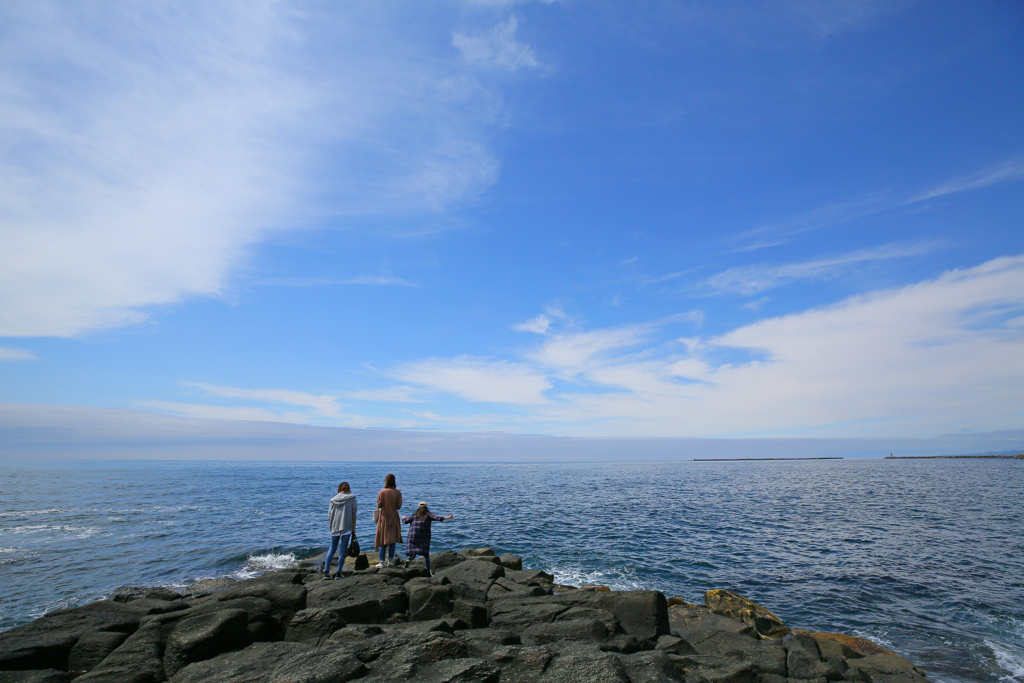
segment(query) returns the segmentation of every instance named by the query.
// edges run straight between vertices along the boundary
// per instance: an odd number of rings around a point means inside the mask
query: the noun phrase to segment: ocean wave
[[[592,585],[603,585],[615,590],[641,590],[648,588],[642,582],[624,572],[611,573],[600,570],[588,570],[577,567],[554,565],[548,570],[554,575],[556,583],[573,586]]]
[[[66,525],[45,525],[30,525],[15,527],[5,530],[8,533],[20,535],[25,534],[48,531],[58,531],[71,534],[73,539],[81,539],[88,538],[99,535],[102,530],[97,527],[86,527]]]
[[[10,511],[0,512],[0,518],[6,517],[25,516],[58,513],[67,511],[63,508],[46,508],[48,509],[17,511]]]
[[[1024,681],[1024,652],[986,638],[983,642],[991,649],[1002,672],[999,679],[1003,683],[1019,683]]]
[[[288,553],[279,554],[275,553],[269,553],[261,555],[252,555],[248,557],[243,567],[229,576],[240,579],[246,579],[258,576],[268,571],[287,568],[292,565],[297,561],[294,553]]]

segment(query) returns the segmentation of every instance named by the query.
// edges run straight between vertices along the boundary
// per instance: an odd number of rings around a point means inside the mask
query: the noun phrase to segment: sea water
[[[551,571],[561,584],[597,583],[620,589],[655,589],[699,603],[706,589],[726,587],[758,601],[794,627],[864,636],[912,659],[936,682],[1024,682],[1024,460],[877,460],[554,464],[134,462],[8,462],[0,464],[0,630],[16,626],[50,610],[95,601],[122,585],[178,586],[212,576],[249,577],[321,552],[328,542],[327,502],[341,480],[349,481],[360,505],[357,537],[365,549],[373,546],[372,507],[386,473],[395,472],[408,512],[425,499],[436,514],[454,514],[454,519],[434,526],[433,549],[487,546],[521,555],[526,566]]]

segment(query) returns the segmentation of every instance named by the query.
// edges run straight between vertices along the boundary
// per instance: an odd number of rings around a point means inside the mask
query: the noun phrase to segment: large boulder
[[[129,634],[135,631],[140,623],[140,616],[126,604],[112,601],[100,601],[84,606],[54,611],[28,624],[0,633],[0,670],[25,670],[54,668],[67,671],[68,657],[73,646],[85,634],[100,631],[111,631]]]
[[[157,683],[165,678],[162,661],[167,626],[156,619],[143,625],[89,673],[75,679],[76,683]]]
[[[660,636],[670,634],[667,600],[660,591],[617,591],[615,592],[579,592],[572,594],[561,594],[563,600],[587,600],[612,613],[626,633],[640,640],[655,640]]]
[[[758,635],[764,638],[781,638],[788,634],[789,630],[779,617],[752,600],[725,589],[715,589],[705,592],[705,607],[714,612],[741,621],[754,629]]]
[[[882,683],[927,683],[924,672],[903,657],[895,654],[876,654],[848,661],[849,667],[848,674],[867,674],[871,681],[876,681]]]
[[[513,554],[506,554],[499,557],[501,565],[508,570],[519,571],[523,569],[523,562],[521,556]]]
[[[282,572],[283,577],[280,581],[264,578],[236,583],[216,594],[216,601],[223,602],[243,598],[253,597],[265,599],[272,605],[274,615],[283,622],[287,622],[293,614],[307,606],[307,589],[286,573]],[[301,580],[301,575],[292,574]]]
[[[312,608],[327,608],[335,611],[348,623],[368,624],[382,623],[393,616],[407,612],[409,602],[408,596],[399,580],[375,574],[360,574],[341,580],[319,582],[311,585],[307,597],[307,607]]]
[[[452,612],[453,600],[453,593],[450,585],[428,584],[408,585],[410,618],[417,621],[438,619]]]
[[[455,565],[441,571],[435,571],[435,577],[445,577],[454,583],[486,583],[505,576],[505,569],[499,564],[473,560],[469,560]]]
[[[454,552],[449,550],[439,553],[431,553],[431,565],[432,571],[437,572],[444,570],[465,561],[466,557]]]
[[[72,674],[54,669],[39,670],[0,671],[0,683],[69,683],[73,678]]]
[[[288,623],[285,635],[285,640],[295,642],[303,642],[318,645],[323,643],[332,633],[346,626],[346,622],[337,610],[321,608],[317,609],[305,609],[296,613]]]
[[[623,666],[615,654],[603,652],[595,648],[563,648],[544,670],[542,680],[546,683],[629,683],[629,678]]]
[[[171,676],[185,666],[193,662],[205,660],[228,651],[239,649],[248,644],[248,616],[244,610],[236,609],[226,609],[185,619],[176,625],[168,638],[163,663],[166,674]]]
[[[581,618],[568,620],[559,620],[549,623],[535,624],[526,628],[521,637],[524,644],[529,645],[542,645],[550,643],[570,641],[604,641],[609,637],[610,633],[606,625],[601,620],[590,618]]]
[[[100,631],[84,634],[71,649],[68,662],[68,670],[72,672],[89,672],[123,643],[128,637],[126,633]]]
[[[275,669],[288,659],[310,650],[312,646],[304,643],[290,642],[277,642],[275,643],[256,643],[242,650],[220,655],[214,658],[188,665],[170,678],[171,683],[208,683],[212,681],[219,683],[256,683],[273,681]]]

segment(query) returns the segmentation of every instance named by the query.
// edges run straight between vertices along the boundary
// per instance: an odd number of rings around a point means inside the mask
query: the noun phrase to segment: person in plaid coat
[[[424,557],[427,571],[431,571],[430,560],[431,525],[433,521],[439,522],[453,518],[453,514],[445,517],[436,515],[430,512],[425,501],[421,501],[415,513],[403,517],[402,522],[410,525],[407,537],[407,554],[410,560],[418,556]]]

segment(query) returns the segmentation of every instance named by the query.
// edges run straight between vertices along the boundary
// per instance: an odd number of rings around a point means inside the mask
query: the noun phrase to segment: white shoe
[[[379,562],[375,565],[375,568],[379,569],[384,568],[385,565],[383,563]]]

